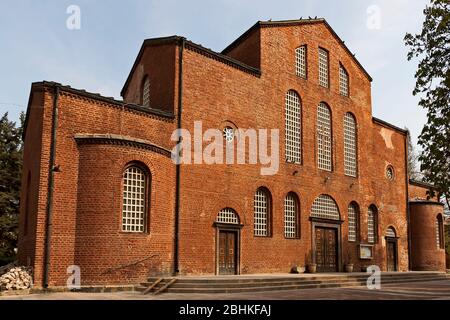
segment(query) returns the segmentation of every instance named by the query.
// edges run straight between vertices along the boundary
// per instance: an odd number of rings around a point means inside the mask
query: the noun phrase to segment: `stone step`
[[[302,277],[280,277],[272,278],[268,277],[254,278],[240,278],[236,277],[224,278],[213,278],[208,279],[200,278],[178,278],[175,285],[188,284],[203,285],[242,285],[264,283],[279,283],[284,282],[288,283],[295,282],[300,282],[302,283],[312,281],[326,282],[359,280],[365,280],[370,276],[367,274],[362,275],[346,276],[348,275],[338,276]],[[419,277],[424,278],[428,277],[432,278],[438,276],[446,276],[442,273],[427,273],[421,274],[415,273],[417,274],[382,274],[382,279],[413,279]],[[144,284],[148,285],[154,282],[157,279],[151,278]],[[165,279],[160,283],[164,283],[170,280]]]
[[[357,280],[353,279],[341,279],[344,281],[335,281],[331,282],[314,280],[301,282],[256,282],[249,284],[239,284],[239,286],[219,286],[216,284],[211,284],[207,285],[203,284],[199,285],[190,285],[184,284],[181,286],[177,283],[167,289],[165,292],[170,293],[203,293],[207,294],[216,293],[229,293],[252,292],[291,290],[322,288],[345,287],[366,286],[366,279],[361,279]],[[390,284],[414,282],[431,281],[446,279],[450,279],[449,277],[444,274],[435,274],[431,277],[427,274],[426,276],[409,277],[400,277],[384,279],[382,278],[382,285]],[[144,291],[147,287],[147,283],[143,283],[142,285],[136,287],[136,291]]]

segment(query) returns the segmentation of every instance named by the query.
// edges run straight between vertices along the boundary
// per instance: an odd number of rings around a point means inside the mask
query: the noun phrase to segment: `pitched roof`
[[[234,41],[223,50],[221,54],[226,54],[232,49],[242,42],[245,39],[254,31],[259,28],[268,27],[293,26],[303,25],[308,24],[318,24],[323,23],[331,33],[338,41],[353,59],[363,72],[369,80],[369,82],[373,80],[369,73],[365,69],[355,56],[345,44],[345,43],[337,34],[324,18],[313,18],[308,19],[289,20],[273,21],[258,21],[250,28]]]

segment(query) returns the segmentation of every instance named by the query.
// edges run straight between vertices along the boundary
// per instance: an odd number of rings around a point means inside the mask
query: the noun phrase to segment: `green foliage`
[[[446,0],[431,0],[430,5],[426,7],[424,11],[425,19],[421,33],[416,35],[408,34],[404,37],[405,43],[409,48],[408,60],[418,58],[419,63],[416,75],[416,84],[413,94],[421,96],[419,105],[427,111],[427,122],[424,127],[418,141],[422,148],[422,152],[419,157],[421,164],[421,170],[425,176],[425,180],[434,184],[446,201],[448,207],[450,203],[450,2]],[[430,196],[434,196],[434,192],[430,191]]]
[[[14,250],[17,246],[18,232],[19,208],[21,178],[22,162],[22,151],[23,145],[21,140],[24,117],[23,113],[20,118],[21,123],[18,128],[15,122],[9,121],[7,112],[0,120],[0,262],[9,262],[15,258],[15,254]]]

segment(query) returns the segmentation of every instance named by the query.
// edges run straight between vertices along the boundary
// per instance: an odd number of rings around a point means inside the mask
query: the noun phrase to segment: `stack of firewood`
[[[30,288],[32,284],[31,269],[24,267],[19,267],[14,264],[9,265],[1,268],[0,271],[0,290],[22,290]]]

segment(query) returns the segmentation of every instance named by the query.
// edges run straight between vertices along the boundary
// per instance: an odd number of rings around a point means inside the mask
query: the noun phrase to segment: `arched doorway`
[[[312,225],[312,251],[310,257],[307,259],[312,259],[317,266],[317,272],[338,272],[341,268],[341,239],[341,223],[340,216],[337,204],[331,196],[327,195],[320,195],[313,203],[310,218]]]
[[[398,271],[398,268],[397,259],[398,261],[397,237],[395,229],[392,227],[388,227],[385,234],[386,243],[387,271]]]
[[[242,226],[240,223],[239,217],[233,209],[229,208],[225,208],[220,211],[217,216],[215,221],[216,233],[216,274],[221,275],[234,275],[239,274],[240,248],[240,230]]]

